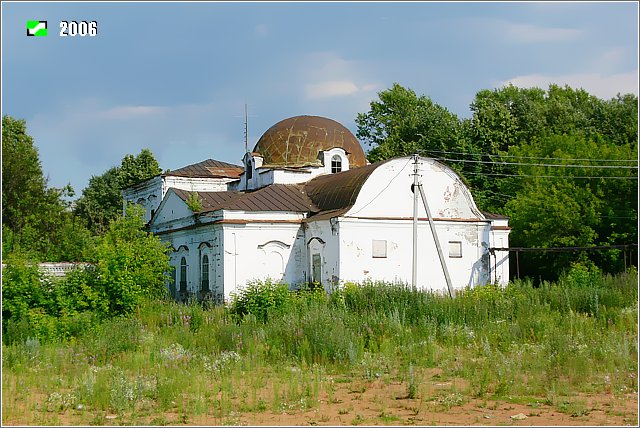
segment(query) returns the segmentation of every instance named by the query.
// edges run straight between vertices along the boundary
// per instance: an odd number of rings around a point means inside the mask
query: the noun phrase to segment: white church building
[[[149,230],[172,245],[171,264],[174,268],[169,288],[176,298],[212,298],[218,301],[227,300],[251,281],[269,278],[289,284],[292,288],[307,283],[319,283],[328,291],[343,282],[381,281],[411,283],[422,289],[446,292],[448,288],[459,289],[489,282],[506,283],[509,277],[508,253],[489,249],[508,247],[509,226],[507,217],[479,212],[469,190],[451,168],[432,158],[405,157],[369,164],[359,142],[347,128],[333,120],[315,116],[296,116],[278,122],[264,133],[251,152],[245,154],[242,167],[211,159],[151,178],[124,191],[125,202],[135,202],[145,207]],[[420,202],[414,217],[414,167],[424,191],[425,203]],[[414,235],[416,239],[416,266],[414,271]]]

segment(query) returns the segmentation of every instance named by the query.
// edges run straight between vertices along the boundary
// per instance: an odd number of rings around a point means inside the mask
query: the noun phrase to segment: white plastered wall
[[[359,282],[367,280],[404,283],[411,284],[412,278],[413,243],[413,226],[411,220],[369,220],[344,218],[339,221],[340,233],[340,276],[343,281]],[[436,227],[438,236],[452,283],[455,289],[486,283],[489,277],[488,254],[486,250],[489,226],[487,222],[478,221],[473,223],[445,221],[436,221]],[[429,223],[421,220],[418,227],[417,276],[417,288],[447,292],[446,282]],[[374,244],[378,252],[374,254]],[[385,250],[382,254],[380,248]]]
[[[409,156],[386,162],[373,171],[362,187],[352,208],[339,219],[340,240],[339,247],[340,260],[339,275],[341,280],[361,281],[365,279],[411,283],[413,252],[413,205],[414,195],[410,188],[413,182],[413,160]],[[468,190],[452,170],[429,158],[420,160],[418,172],[434,222],[439,241],[454,289],[490,282],[490,267],[488,251],[490,244],[491,223],[479,212]],[[422,199],[418,197],[418,257],[417,286],[425,289],[446,290],[445,278]],[[386,257],[373,257],[374,244],[379,249],[382,244],[386,249]]]
[[[304,265],[305,259],[304,248],[304,236],[302,232],[300,223],[258,223],[248,222],[244,224],[227,223],[222,225],[224,245],[223,264],[225,268],[224,283],[224,289],[225,299],[229,299],[232,293],[238,293],[246,286],[249,281],[270,279],[276,282],[280,281],[292,285],[304,282]]]

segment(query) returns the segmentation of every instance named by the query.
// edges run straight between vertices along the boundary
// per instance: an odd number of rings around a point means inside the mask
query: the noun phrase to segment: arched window
[[[201,291],[204,292],[208,292],[209,290],[209,259],[207,255],[203,255],[201,263]]]
[[[180,264],[180,292],[185,293],[187,292],[187,265],[186,258],[182,256]]]
[[[331,164],[331,173],[337,173],[342,171],[342,159],[340,155],[335,155],[332,157]]]

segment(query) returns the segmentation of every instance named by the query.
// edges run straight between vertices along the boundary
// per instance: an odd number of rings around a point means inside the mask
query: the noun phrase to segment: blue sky
[[[242,2],[90,2],[44,3],[2,2],[2,113],[27,120],[28,132],[34,137],[49,185],[59,187],[71,182],[78,196],[91,178],[120,163],[123,156],[151,148],[163,169],[174,169],[209,158],[240,164],[244,149],[244,104],[249,106],[249,149],[270,126],[287,117],[304,114],[328,116],[356,132],[355,117],[368,111],[369,103],[395,82],[426,96],[461,117],[470,117],[469,106],[478,90],[498,88],[510,82],[518,86],[547,88],[550,82],[580,88],[606,100],[620,93],[638,93],[638,4],[634,2],[405,2],[286,2],[272,3]],[[59,37],[62,20],[97,21],[98,33],[95,37]],[[48,37],[26,37],[26,20],[48,20]]]

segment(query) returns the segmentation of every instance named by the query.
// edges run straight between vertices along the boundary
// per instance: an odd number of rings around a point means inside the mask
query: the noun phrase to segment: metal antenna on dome
[[[245,128],[244,132],[245,140],[245,153],[249,152],[248,151],[248,107],[246,102],[245,105]]]

